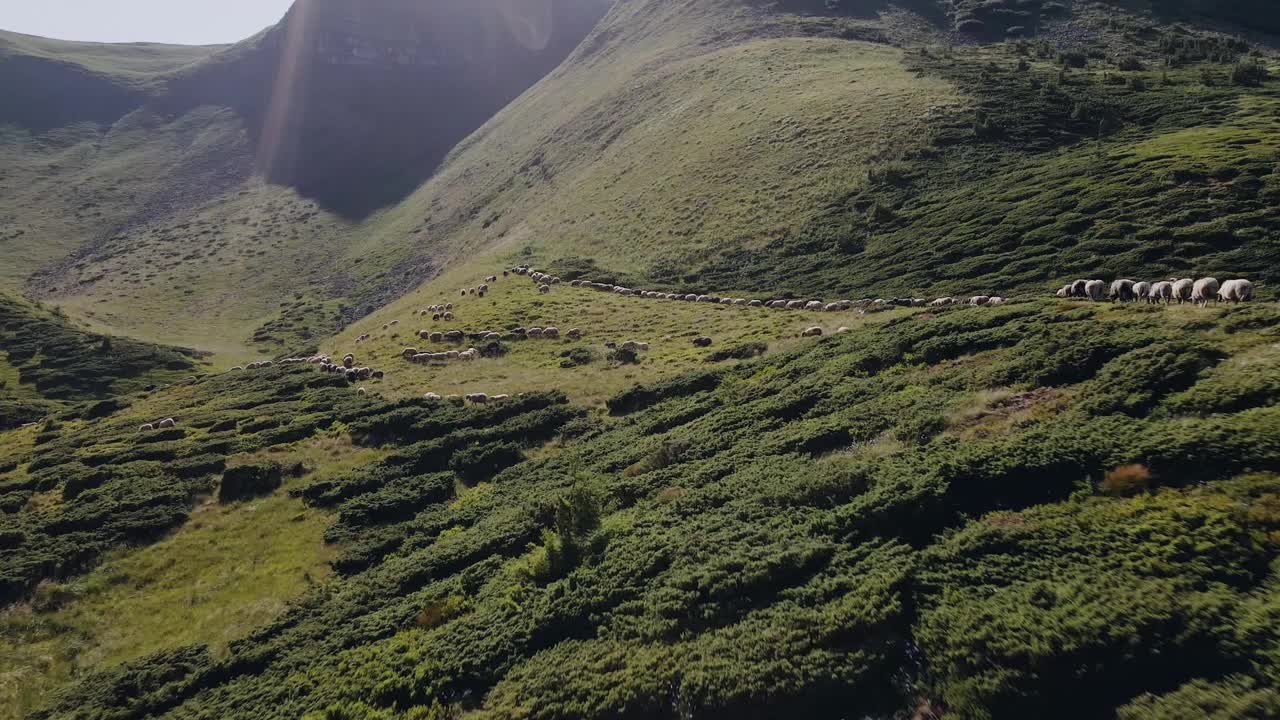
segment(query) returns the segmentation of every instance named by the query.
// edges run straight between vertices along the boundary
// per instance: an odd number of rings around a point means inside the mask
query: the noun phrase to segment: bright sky
[[[292,4],[292,0],[0,0],[0,29],[29,34],[71,40],[109,42],[158,42],[184,44],[207,44],[232,43],[241,40],[278,21]]]

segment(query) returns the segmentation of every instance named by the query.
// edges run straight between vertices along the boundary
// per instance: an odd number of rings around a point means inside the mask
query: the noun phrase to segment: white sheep
[[[1194,287],[1194,281],[1190,279],[1176,279],[1172,281],[1174,299],[1180,304],[1191,301],[1192,299]]]
[[[1214,278],[1204,278],[1194,282],[1192,293],[1192,301],[1199,306],[1203,307],[1207,307],[1211,300],[1216,302],[1218,298],[1218,294],[1220,287],[1219,282]]]
[[[1085,286],[1085,293],[1088,298],[1093,301],[1098,302],[1102,301],[1106,287],[1106,284],[1101,280],[1089,280]]]
[[[1253,297],[1253,285],[1249,280],[1243,279],[1232,279],[1224,282],[1218,293],[1221,300],[1235,304],[1251,301]]]
[[[1113,302],[1130,302],[1136,297],[1133,289],[1134,281],[1126,279],[1117,279],[1111,284],[1108,296]]]
[[[1173,301],[1174,297],[1173,283],[1168,281],[1161,281],[1152,284],[1149,296],[1149,302],[1153,304],[1157,304],[1161,302],[1169,303]]]

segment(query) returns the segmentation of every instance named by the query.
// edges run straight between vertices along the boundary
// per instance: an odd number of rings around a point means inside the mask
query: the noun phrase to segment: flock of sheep
[[[1203,278],[1198,280],[1186,279],[1173,279],[1168,281],[1150,282],[1119,279],[1112,282],[1109,289],[1103,280],[1077,280],[1059,289],[1056,294],[1059,298],[1084,298],[1096,301],[1107,299],[1118,302],[1145,302],[1149,304],[1192,303],[1205,307],[1211,302],[1225,301],[1235,304],[1251,301],[1253,297],[1253,284],[1247,279],[1233,279],[1220,283],[1216,278]]]
[[[820,299],[800,300],[752,300],[691,293],[687,294],[631,289],[623,286],[586,280],[572,280],[567,284],[571,287],[578,287],[617,294],[622,296],[728,305],[777,309],[834,312],[861,308],[916,307],[956,305],[991,306],[1004,304],[1009,301],[1004,297],[979,295],[966,298],[938,298],[932,301],[922,298],[882,298],[858,300],[844,300],[829,302]],[[554,285],[561,284],[563,279],[524,266],[520,266],[504,272],[504,276],[512,273],[528,277],[536,283],[540,292],[549,293]]]
[[[443,396],[433,392],[428,392],[424,394],[424,399],[434,402],[441,402],[460,403],[469,402],[473,404],[480,405],[487,404],[491,402],[504,402],[510,400],[511,396],[506,394],[490,395],[486,393],[471,393],[464,396],[455,395]]]

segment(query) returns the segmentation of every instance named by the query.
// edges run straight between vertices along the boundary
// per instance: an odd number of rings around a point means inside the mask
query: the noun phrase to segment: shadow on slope
[[[426,4],[387,0],[357,5],[345,0],[299,0],[280,25],[210,61],[172,78],[159,105],[178,114],[207,103],[231,106],[245,118],[258,151],[258,170],[271,182],[291,186],[328,209],[354,220],[402,200],[433,173],[453,146],[562,61],[608,9],[606,0],[542,0],[516,7],[504,0]]]

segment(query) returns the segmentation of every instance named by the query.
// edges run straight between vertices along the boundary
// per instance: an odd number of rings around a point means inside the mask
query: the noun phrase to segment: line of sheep
[[[469,338],[473,340],[482,341],[516,340],[523,339],[557,339],[561,338],[561,331],[557,327],[537,328],[514,328],[509,334],[486,330],[470,333],[459,330],[442,331],[422,330],[416,334],[421,339],[436,343],[445,342],[460,343]],[[563,335],[574,340],[582,338],[582,331],[577,328],[571,328]]]
[[[995,306],[1004,304],[1009,301],[1004,297],[979,295],[966,298],[938,298],[932,301],[922,298],[881,298],[857,300],[844,300],[829,302],[818,299],[802,300],[750,300],[743,298],[733,298],[702,294],[683,294],[633,289],[608,283],[599,283],[588,280],[570,280],[568,286],[614,293],[622,296],[728,305],[777,309],[833,312],[869,308],[885,309],[893,307],[938,307],[952,305]],[[508,271],[531,278],[535,283],[539,283],[539,292],[549,293],[552,286],[563,282],[559,277],[521,266]]]
[[[402,357],[409,362],[417,364],[446,363],[452,361],[473,361],[479,359],[481,353],[475,348],[470,348],[465,351],[450,351],[437,353],[420,351],[416,348],[406,347],[402,352]]]
[[[433,392],[428,392],[423,395],[425,400],[436,402],[447,402],[455,404],[461,404],[465,402],[469,402],[476,405],[481,405],[493,402],[497,403],[509,401],[512,396],[505,394],[490,395],[486,393],[471,393],[463,396],[455,395],[442,396]]]
[[[138,430],[140,432],[144,432],[153,431],[157,429],[176,428],[176,418],[169,417],[154,423],[147,423],[140,426]]]
[[[1062,298],[1083,298],[1097,302],[1106,299],[1115,302],[1145,302],[1149,304],[1193,303],[1203,307],[1212,302],[1230,302],[1234,304],[1251,301],[1253,297],[1253,284],[1247,279],[1232,279],[1221,283],[1215,278],[1195,279],[1173,279],[1168,281],[1150,282],[1119,279],[1112,282],[1109,287],[1101,280],[1077,280],[1059,289],[1055,296]]]

